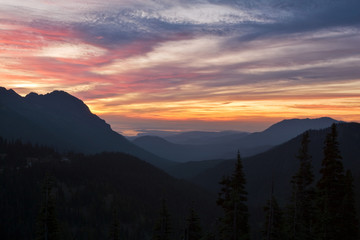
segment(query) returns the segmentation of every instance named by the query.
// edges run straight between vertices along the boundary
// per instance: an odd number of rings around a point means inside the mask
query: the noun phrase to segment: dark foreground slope
[[[71,151],[87,153],[98,153],[104,151],[124,152],[136,156],[161,168],[166,168],[172,165],[172,163],[154,155],[133,144],[121,135],[112,130],[109,124],[92,113],[86,105],[80,100],[63,91],[57,91],[44,95],[39,95],[35,93],[31,93],[25,97],[22,97],[12,90],[7,90],[4,88],[0,88],[0,132],[2,136],[8,139],[21,139],[24,141],[49,145],[61,151]]]
[[[42,186],[46,174],[51,174],[53,181],[53,188],[52,192],[56,200],[56,213],[60,229],[61,239],[108,239],[112,222],[112,215],[116,207],[119,215],[121,239],[135,239],[143,240],[150,239],[153,227],[158,217],[162,199],[166,199],[172,221],[172,230],[176,239],[181,236],[190,206],[194,206],[203,221],[203,227],[210,227],[217,214],[215,202],[216,196],[209,193],[187,182],[174,179],[162,171],[143,161],[129,155],[118,153],[105,153],[88,156],[74,154],[65,158],[48,148],[23,146],[18,142],[10,148],[0,147],[0,208],[1,215],[0,234],[0,239],[35,239],[36,231],[36,225],[42,203]]]

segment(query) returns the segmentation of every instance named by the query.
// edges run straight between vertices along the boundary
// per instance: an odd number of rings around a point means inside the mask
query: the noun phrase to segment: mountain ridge
[[[92,113],[83,101],[63,91],[54,91],[48,94],[42,95],[31,93],[23,98],[14,91],[3,88],[0,91],[0,112],[2,116],[0,120],[0,132],[4,138],[11,139],[19,139],[36,143],[50,145],[61,151],[71,151],[87,153],[97,153],[105,151],[114,151],[122,152],[133,155],[151,163],[154,165],[163,169],[173,165],[172,162],[157,156],[133,144],[120,134],[112,130],[110,125],[96,115]]]
[[[286,119],[272,125],[268,128],[261,132],[249,133],[242,132],[238,133],[229,131],[220,136],[213,132],[187,132],[180,134],[171,135],[166,137],[150,136],[143,136],[136,138],[133,141],[136,145],[164,158],[179,162],[199,161],[223,158],[232,158],[233,154],[238,150],[242,151],[243,156],[251,156],[267,150],[277,145],[285,142],[297,136],[307,130],[314,129],[320,129],[328,127],[333,123],[339,123],[340,121],[327,117],[312,119]],[[205,136],[212,136],[207,144],[200,144],[197,140]],[[181,136],[191,136],[187,138]],[[202,140],[203,143],[207,141]],[[180,138],[176,137],[180,135]]]
[[[265,196],[259,198],[258,194],[266,189],[268,194],[271,187],[271,182],[274,181],[276,192],[280,195],[280,199],[284,200],[288,198],[290,183],[291,176],[295,173],[299,164],[296,158],[301,141],[302,136],[300,135],[292,139],[267,151],[250,157],[243,158],[243,163],[250,189],[249,194],[249,199],[253,202],[257,202]],[[338,132],[338,139],[340,150],[342,156],[345,169],[352,169],[354,177],[358,182],[360,189],[360,161],[358,161],[356,156],[360,155],[360,123],[352,123],[341,123],[337,124]],[[214,192],[218,192],[219,188],[218,183],[223,175],[231,174],[236,160],[225,160],[209,170],[208,169],[192,179],[192,181]],[[309,153],[312,157],[313,169],[316,178],[318,178],[323,156],[323,145],[325,140],[326,134],[330,132],[330,128],[315,130],[309,130],[310,140]],[[284,189],[289,190],[288,192],[284,192]]]

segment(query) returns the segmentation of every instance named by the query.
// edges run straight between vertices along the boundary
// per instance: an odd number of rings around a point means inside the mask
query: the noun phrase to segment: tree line
[[[343,165],[339,148],[337,128],[334,123],[324,142],[322,166],[320,172],[321,178],[315,183],[311,157],[308,152],[310,140],[308,131],[303,134],[300,148],[296,158],[300,161],[299,168],[291,180],[292,189],[290,203],[281,210],[273,191],[265,207],[265,223],[262,232],[262,239],[268,240],[358,240],[358,221],[356,213],[353,178],[350,170],[345,171]],[[232,177],[225,177],[220,183],[222,187],[217,203],[222,207],[224,214],[220,221],[218,240],[246,240],[250,239],[248,219],[249,215],[246,205],[247,194],[245,190],[246,182],[239,153]]]
[[[171,210],[168,219],[172,239],[180,239],[193,236],[193,230],[202,225],[206,229],[206,220],[215,218],[215,214],[207,214],[208,205],[215,206],[213,194],[204,195],[205,191],[184,181],[175,179],[151,165],[132,156],[120,153],[104,153],[93,155],[86,155],[75,153],[59,153],[49,148],[22,142],[18,140],[10,141],[0,138],[0,239],[89,239],[151,239],[156,232],[157,215],[165,211],[158,211],[157,206],[159,200],[164,197],[165,210],[169,213],[168,204]],[[33,159],[32,166],[27,165],[27,159]],[[202,224],[196,222],[200,220],[199,214],[203,219]],[[65,157],[69,161],[62,161]]]
[[[290,202],[283,210],[279,208],[275,197],[272,194],[272,199],[268,203],[265,209],[267,218],[264,231],[264,239],[269,240],[281,239],[300,240],[338,240],[342,239],[349,240],[354,240],[358,239],[358,229],[359,225],[356,213],[353,178],[350,170],[345,171],[343,166],[342,159],[339,148],[337,128],[334,123],[324,142],[323,155],[320,172],[320,179],[315,182],[312,166],[311,157],[308,151],[310,141],[308,132],[303,133],[301,144],[297,158],[300,163],[299,169],[291,180],[292,189]]]
[[[345,170],[342,163],[342,158],[339,148],[337,128],[334,123],[325,139],[323,149],[323,157],[320,172],[320,177],[316,182],[312,165],[312,158],[309,152],[310,137],[308,131],[303,134],[297,157],[299,164],[298,171],[291,177],[291,196],[288,204],[282,207],[278,204],[272,185],[271,195],[264,207],[264,225],[261,232],[263,240],[359,240],[358,229],[359,225],[356,212],[353,178],[350,170]],[[234,172],[229,176],[224,176],[220,182],[221,188],[216,203],[222,210],[222,216],[218,218],[208,231],[203,229],[201,219],[194,206],[189,207],[181,232],[173,228],[173,217],[167,205],[167,200],[163,197],[157,220],[153,222],[152,236],[147,236],[153,240],[250,240],[249,211],[247,205],[246,176],[245,176],[241,157],[238,151]],[[42,189],[39,197],[40,207],[35,222],[35,238],[39,240],[53,240],[62,239],[61,228],[57,215],[57,197],[59,189],[55,187],[56,179],[50,175],[46,175],[42,184]],[[24,156],[53,155],[59,158],[60,154],[50,148],[39,146],[33,147],[29,144],[23,144],[19,141],[9,142],[0,138],[0,152],[8,152],[6,158],[22,160]],[[112,214],[107,227],[107,239],[117,240],[124,239],[119,212],[124,211],[114,197],[111,207]],[[4,207],[12,202],[4,202]],[[99,205],[100,211],[105,209]],[[23,148],[23,152],[18,150]]]
[[[309,152],[310,137],[308,131],[303,134],[297,158],[299,162],[299,167],[296,173],[292,176],[291,183],[292,188],[290,201],[284,208],[280,207],[274,193],[272,184],[271,195],[264,208],[265,214],[264,225],[262,231],[262,240],[359,240],[358,232],[359,224],[356,212],[353,178],[350,170],[345,171],[343,165],[339,148],[337,128],[334,123],[324,142],[322,165],[320,171],[321,178],[315,182],[312,164],[312,158]],[[223,240],[250,240],[249,214],[247,204],[246,180],[239,151],[234,171],[231,176],[224,176],[220,182],[221,188],[217,202],[223,211],[223,215],[212,232],[201,235],[194,234],[182,239]],[[162,233],[153,236],[153,240],[171,240],[169,228],[155,228]],[[163,211],[162,215],[165,222],[169,221],[168,214]],[[167,225],[163,222],[161,226]]]

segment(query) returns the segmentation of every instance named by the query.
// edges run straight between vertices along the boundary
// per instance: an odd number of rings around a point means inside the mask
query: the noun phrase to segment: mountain
[[[53,189],[52,195],[56,202],[56,214],[60,229],[61,239],[108,239],[113,217],[114,208],[117,210],[119,223],[119,234],[122,239],[147,240],[151,238],[152,231],[159,214],[162,200],[165,199],[171,216],[172,224],[172,231],[177,234],[182,232],[190,207],[194,207],[201,218],[203,227],[207,230],[219,215],[220,211],[216,206],[216,194],[212,194],[188,182],[176,179],[153,166],[135,157],[121,153],[104,153],[92,155],[68,154],[65,161],[60,160],[65,158],[49,148],[32,147],[27,144],[16,143],[12,144],[6,143],[0,139],[0,153],[6,154],[6,158],[0,158],[0,211],[4,217],[0,229],[0,236],[4,239],[35,239],[36,225],[40,210],[42,192],[44,180],[47,175],[51,176]],[[27,164],[27,160],[30,155],[33,162],[32,165]]]
[[[259,232],[264,220],[264,213],[263,208],[270,196],[273,182],[274,193],[278,201],[283,208],[290,201],[291,188],[290,179],[297,171],[299,164],[296,156],[300,147],[302,136],[298,136],[290,140],[265,152],[249,157],[243,159],[244,171],[247,182],[246,189],[248,193],[248,203],[250,215],[250,223],[253,234],[254,238],[260,239]],[[350,169],[353,174],[357,199],[358,212],[360,212],[360,162],[359,158],[360,154],[360,123],[340,123],[338,126],[338,140],[345,170]],[[220,189],[219,183],[223,176],[232,174],[235,166],[235,160],[225,160],[211,168],[205,170],[190,180],[214,193],[218,193]],[[309,131],[310,139],[309,152],[312,157],[313,167],[316,182],[320,176],[319,172],[323,155],[323,148],[326,135],[330,132],[329,128],[326,129]]]
[[[203,172],[204,172],[208,169],[211,169],[218,165],[224,161],[223,159],[216,159],[214,160],[190,161],[189,162],[179,163],[172,167],[168,169],[167,170],[167,171],[170,175],[180,179],[183,179],[190,180],[194,178]]]
[[[162,138],[167,136],[174,135],[180,133],[177,131],[172,131],[154,130],[146,130],[142,129],[144,130],[139,130],[139,133],[135,136],[126,136],[129,140],[133,140],[139,137],[146,136],[157,136]]]
[[[139,137],[134,140],[133,139],[133,143],[140,147],[161,157],[167,159],[177,162],[184,162],[204,160],[211,159],[219,157],[222,157],[222,155],[218,156],[216,151],[213,151],[213,146],[205,145],[176,144],[168,141],[162,138],[155,136],[142,136],[144,137]]]
[[[275,192],[279,199],[282,203],[287,202],[289,198],[290,188],[290,179],[297,170],[299,164],[296,158],[301,141],[302,136],[298,136],[289,141],[257,155],[249,157],[243,159],[244,171],[247,179],[249,196],[249,203],[255,206],[259,206],[264,205],[269,195],[271,188],[271,182],[274,181]],[[357,188],[360,193],[360,123],[339,123],[338,128],[340,149],[345,169],[351,169],[356,183]],[[232,173],[235,162],[235,160],[225,160],[217,165],[204,171],[192,179],[193,182],[208,189],[213,192],[218,192],[220,187],[218,183],[224,175],[228,175]],[[312,157],[315,176],[318,178],[323,156],[323,149],[325,138],[330,129],[326,129],[309,131],[310,140],[309,151]]]
[[[237,150],[241,151],[243,156],[251,156],[267,150],[274,146],[285,142],[307,130],[312,129],[320,129],[328,127],[333,123],[339,123],[335,120],[330,118],[320,118],[316,119],[296,119],[284,120],[271,126],[263,132],[251,133],[227,131],[223,132],[188,132],[165,136],[162,138],[155,136],[141,136],[132,141],[138,146],[163,158],[178,162],[198,161],[223,158],[231,158],[236,154]],[[177,175],[175,171],[171,171]]]
[[[0,136],[9,139],[18,139],[52,146],[62,151],[73,151],[87,153],[97,153],[105,151],[116,151],[131,154],[151,163],[158,167],[163,168],[171,167],[172,163],[144,150],[128,141],[126,138],[112,130],[109,124],[92,113],[89,109],[82,101],[71,95],[62,91],[55,91],[51,93],[43,95],[39,95],[35,93],[30,93],[26,97],[22,97],[12,90],[7,90],[4,88],[0,88]]]
[[[324,118],[310,119],[309,118],[303,119],[292,119],[284,120],[273,125],[268,128],[262,132],[252,134],[243,139],[242,144],[246,144],[250,146],[259,145],[277,145],[285,142],[308,130],[312,129],[314,130],[326,128],[330,126],[334,123],[339,123],[339,121],[333,119],[328,117],[322,117]]]
[[[245,132],[235,131],[227,131],[213,132],[195,131],[192,131],[188,132],[184,132],[173,134],[164,135],[163,138],[168,141],[173,143],[180,144],[203,145],[218,144],[224,141],[224,140],[228,141],[228,140],[233,138],[236,139],[240,138],[249,134],[249,133]]]
[[[330,126],[334,123],[339,123],[339,121],[326,117],[321,118],[313,119],[305,118],[307,119],[290,119],[281,121],[271,126],[265,130],[261,132],[256,132],[248,135],[239,139],[236,143],[232,143],[228,142],[228,144],[232,144],[234,147],[238,145],[238,149],[242,152],[245,150],[257,147],[261,149],[269,149],[274,146],[281,144],[297,136],[305,131],[312,129],[321,129],[326,128]],[[249,156],[249,154],[243,153],[243,156]],[[259,152],[253,151],[259,153]]]

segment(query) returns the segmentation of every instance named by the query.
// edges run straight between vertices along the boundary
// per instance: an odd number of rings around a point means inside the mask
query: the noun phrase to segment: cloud
[[[263,37],[267,37],[290,34],[299,34],[313,31],[328,30],[335,28],[339,29],[353,27],[359,28],[360,24],[360,16],[357,11],[360,7],[360,2],[355,0],[345,1],[321,0],[313,1],[301,1],[301,5],[288,3],[293,1],[273,1],[274,6],[270,6],[268,10],[272,11],[276,11],[278,10],[287,12],[281,16],[281,15],[272,22],[268,23],[249,23],[249,27],[253,29],[249,33],[243,36],[239,36],[238,40],[243,41],[247,41]]]
[[[324,102],[319,105],[328,110],[333,106],[344,106],[344,111],[336,111],[337,116],[345,114],[347,100],[359,97],[360,62],[359,35],[360,17],[358,11],[360,4],[357,0],[340,1],[334,0],[293,1],[289,0],[147,0],[106,1],[88,0],[73,1],[3,0],[0,4],[0,77],[5,87],[14,87],[23,91],[50,91],[61,88],[85,100],[96,113],[107,115],[114,112],[130,119],[138,116],[143,124],[148,119],[166,121],[177,119],[196,121],[236,121],[243,118],[254,119],[263,115],[269,119],[276,119],[276,114],[300,117],[307,112],[316,113],[297,106],[317,107],[310,102],[319,99]],[[332,105],[325,102],[337,102]]]

